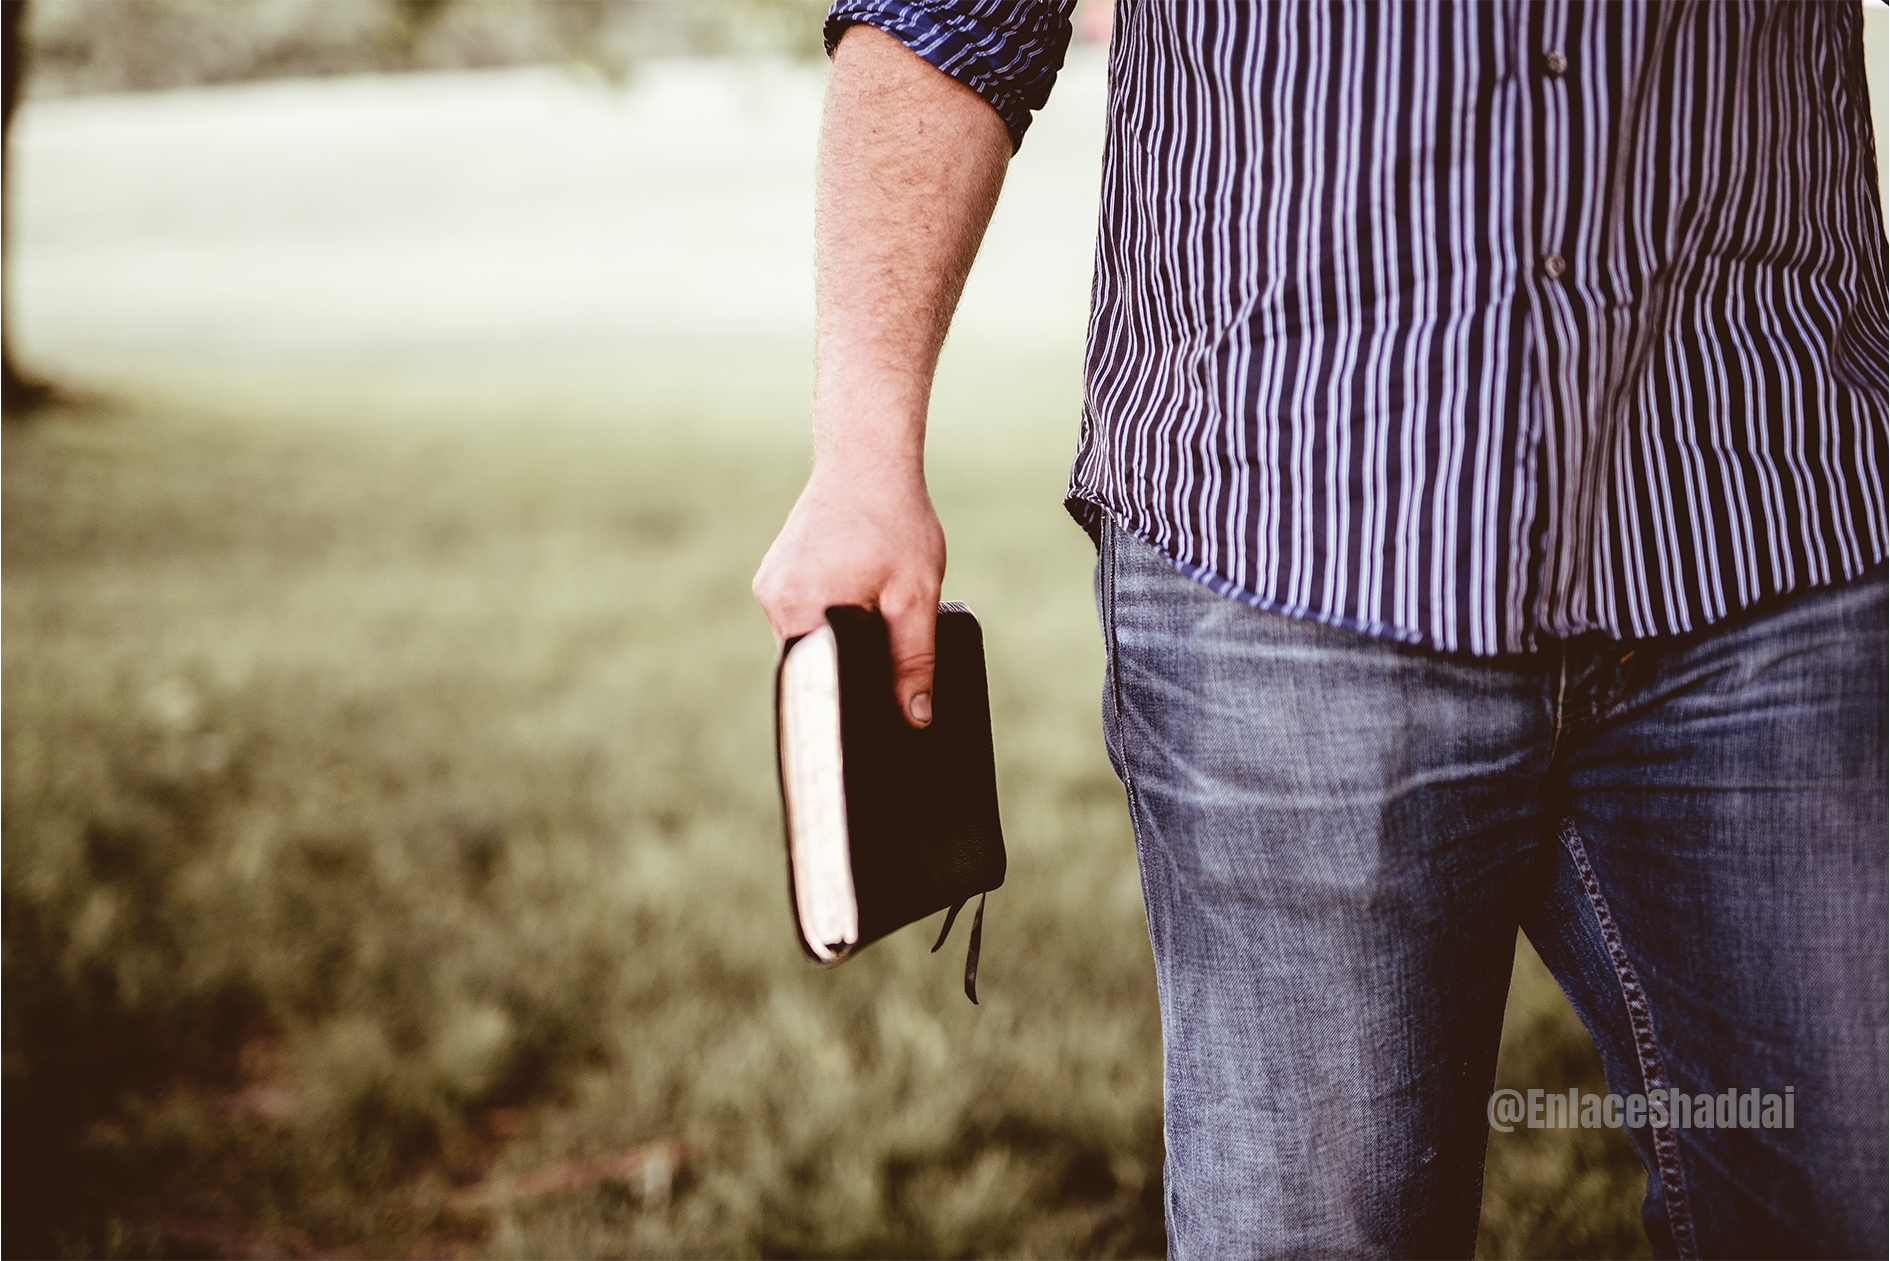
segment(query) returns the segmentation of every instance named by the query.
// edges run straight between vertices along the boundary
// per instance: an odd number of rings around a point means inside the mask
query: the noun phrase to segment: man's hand
[[[936,609],[945,565],[945,538],[922,481],[881,470],[867,470],[852,475],[816,469],[754,579],[754,593],[768,614],[778,643],[822,624],[827,606],[850,604],[879,608],[888,624],[896,697],[909,722],[920,727],[930,722]]]
[[[930,387],[944,335],[996,200],[1011,149],[1009,134],[996,112],[980,98],[874,27],[854,26],[836,49],[823,122],[817,198],[817,322],[814,472],[753,582],[778,642],[816,628],[829,606],[851,604],[880,609],[889,626],[897,701],[912,726],[930,723],[936,610],[945,564],[945,543],[924,480],[924,438]]]

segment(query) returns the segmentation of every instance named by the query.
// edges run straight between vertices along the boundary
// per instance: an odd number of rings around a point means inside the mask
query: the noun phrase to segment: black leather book
[[[965,902],[979,896],[968,953],[965,990],[973,1003],[984,894],[1002,884],[1006,861],[998,810],[989,703],[981,633],[976,617],[961,603],[939,605],[932,723],[922,730],[908,727],[895,701],[886,624],[876,611],[846,605],[829,608],[825,626],[787,643],[776,673],[777,751],[788,859],[790,899],[803,950],[821,964],[837,964],[893,930],[947,909],[936,951]]]

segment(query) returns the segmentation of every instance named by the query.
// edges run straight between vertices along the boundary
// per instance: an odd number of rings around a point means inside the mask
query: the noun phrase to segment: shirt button
[[[1565,273],[1568,265],[1562,256],[1554,252],[1545,256],[1542,264],[1544,272],[1551,280],[1559,280]]]
[[[1550,50],[1544,54],[1543,61],[1544,67],[1548,75],[1559,78],[1565,74],[1569,64],[1565,55],[1560,50]]]

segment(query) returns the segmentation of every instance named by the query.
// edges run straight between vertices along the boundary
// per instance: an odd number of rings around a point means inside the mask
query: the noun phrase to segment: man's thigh
[[[1489,1093],[1523,888],[1541,870],[1548,834],[1534,806],[1552,735],[1543,671],[1454,660],[1347,631],[1254,610],[1181,577],[1150,547],[1110,527],[1099,566],[1099,596],[1110,665],[1103,706],[1110,751],[1130,796],[1163,1012],[1170,1255],[1469,1255],[1475,1237]]]
[[[1555,763],[1565,799],[1562,870],[1545,905],[1530,913],[1528,927],[1601,1045],[1617,1093],[1662,1088],[1699,1096],[1793,1093],[1792,1128],[1736,1125],[1634,1132],[1650,1168],[1649,1229],[1658,1247],[1709,1256],[1884,1255],[1885,1247],[1886,974],[1885,599],[1881,576],[1813,593],[1693,639],[1639,648],[1616,707],[1566,732]]]

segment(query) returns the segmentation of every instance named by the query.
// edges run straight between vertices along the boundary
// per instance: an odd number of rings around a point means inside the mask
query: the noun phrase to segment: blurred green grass
[[[806,475],[805,348],[696,342],[617,353],[543,351],[318,363],[121,364],[103,395],[5,430],[4,803],[6,1250],[9,1255],[968,1256],[1160,1255],[1160,1031],[1126,814],[1100,747],[1089,546],[1059,508],[1078,391],[1074,357],[954,348],[934,410],[933,483],[952,549],[946,595],[970,601],[986,624],[1011,876],[989,907],[978,1009],[958,992],[955,956],[912,932],[831,973],[809,970],[792,944],[781,871],[769,728],[771,646],[747,579]],[[1492,1144],[1480,1256],[1646,1255],[1636,1216],[1641,1174],[1617,1132],[1517,1132]],[[1526,951],[1520,956],[1498,1080],[1548,1088],[1600,1082],[1598,1062],[1553,985]],[[449,1201],[463,1184],[677,1139],[688,1155],[676,1177],[600,1183],[474,1210]]]

